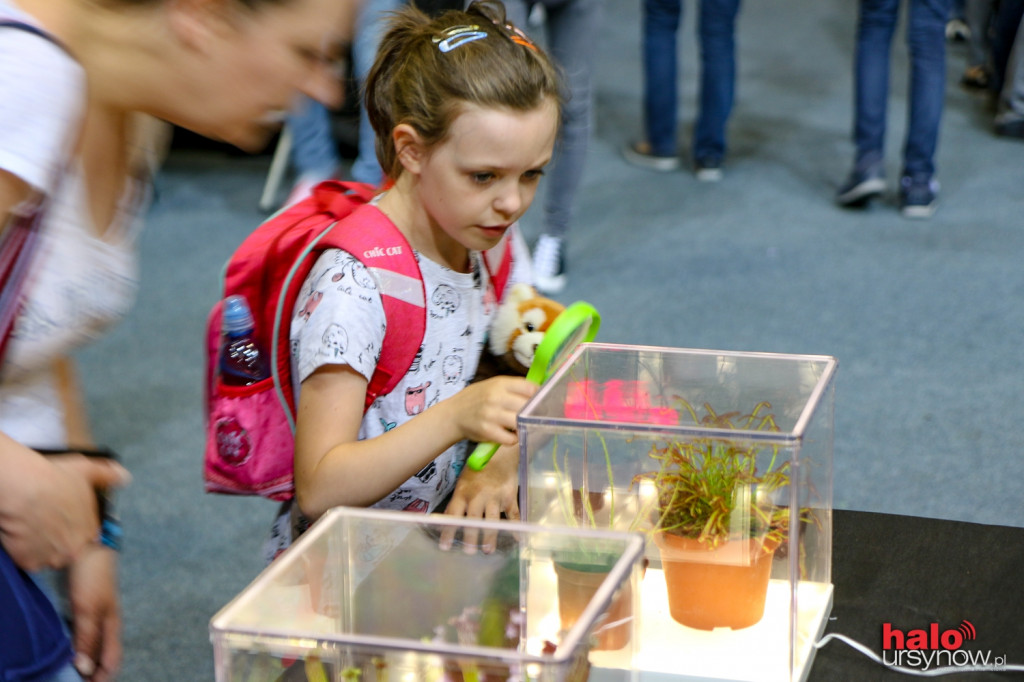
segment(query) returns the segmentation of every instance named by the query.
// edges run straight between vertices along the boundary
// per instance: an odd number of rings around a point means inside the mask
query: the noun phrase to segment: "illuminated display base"
[[[823,632],[831,610],[833,586],[829,584],[801,582],[798,587],[799,629],[798,636],[798,661],[791,677],[788,664],[789,582],[782,580],[772,580],[769,586],[764,617],[758,624],[736,631],[725,629],[702,631],[686,627],[673,620],[669,614],[663,572],[650,567],[641,583],[642,607],[639,628],[638,650],[631,664],[629,646],[619,651],[591,651],[590,658],[592,669],[589,682],[603,682],[622,679],[624,670],[635,668],[637,682],[802,682],[807,677],[816,651],[813,646]]]
[[[664,576],[660,570],[648,569],[642,584],[642,617],[640,623],[640,647],[635,666],[640,672],[640,682],[680,681],[785,682],[806,680],[815,652],[813,644],[822,635],[832,604],[832,584],[801,582],[798,586],[799,623],[806,626],[798,632],[798,666],[790,678],[788,660],[789,582],[773,579],[769,585],[764,618],[756,625],[736,631],[724,629],[709,632],[689,628],[679,624],[669,616]],[[629,668],[629,660],[616,660],[616,652],[591,652],[591,663],[599,668]],[[598,669],[591,677],[591,682],[602,682]]]

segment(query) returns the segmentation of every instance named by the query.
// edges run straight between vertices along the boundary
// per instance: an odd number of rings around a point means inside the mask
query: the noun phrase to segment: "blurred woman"
[[[331,0],[17,0],[0,1],[0,555],[0,678],[18,680],[112,679],[121,661],[120,616],[116,572],[117,525],[106,525],[101,539],[95,490],[125,483],[128,473],[114,463],[77,454],[44,458],[31,448],[81,451],[92,445],[68,355],[127,313],[138,281],[135,242],[137,220],[146,205],[146,186],[161,148],[158,118],[249,150],[259,149],[280,124],[281,116],[300,93],[333,105],[342,92],[331,64],[346,37],[354,2]],[[73,648],[54,609],[25,572],[47,567],[67,567]]]

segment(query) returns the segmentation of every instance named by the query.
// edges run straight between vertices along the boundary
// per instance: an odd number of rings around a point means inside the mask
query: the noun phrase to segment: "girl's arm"
[[[514,446],[518,440],[515,431],[517,414],[537,389],[535,385],[519,377],[498,377],[471,385],[380,436],[360,441],[358,437],[367,385],[366,379],[348,366],[331,365],[319,368],[302,383],[297,415],[295,454],[295,480],[297,501],[303,514],[313,521],[334,505],[369,506],[382,499],[452,445],[465,438]]]

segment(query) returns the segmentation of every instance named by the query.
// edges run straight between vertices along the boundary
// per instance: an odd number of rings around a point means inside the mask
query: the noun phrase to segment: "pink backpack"
[[[293,498],[293,465],[296,404],[292,386],[289,337],[292,312],[302,284],[322,250],[341,248],[359,259],[378,283],[388,327],[406,333],[385,335],[376,369],[368,386],[364,411],[380,396],[388,394],[407,373],[421,345],[426,324],[426,294],[416,258],[404,235],[374,206],[367,204],[377,191],[369,185],[329,181],[316,186],[311,197],[271,217],[244,240],[226,264],[222,299],[238,293],[248,300],[255,322],[255,340],[270,363],[271,377],[248,386],[229,386],[220,381],[217,371],[221,337],[221,301],[214,305],[208,317],[206,334],[207,368],[205,389],[206,431],[204,474],[206,492],[261,496],[280,501]],[[499,299],[511,272],[513,250],[507,238],[484,255]]]

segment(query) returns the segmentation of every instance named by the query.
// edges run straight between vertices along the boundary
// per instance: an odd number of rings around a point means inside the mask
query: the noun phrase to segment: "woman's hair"
[[[287,4],[293,0],[233,0],[247,9],[257,10],[265,6]],[[119,6],[136,6],[155,5],[162,1],[160,0],[99,0],[99,3],[114,7]]]
[[[560,105],[562,100],[561,81],[552,61],[517,29],[506,22],[504,6],[493,0],[476,0],[465,11],[449,10],[433,20],[411,5],[393,13],[365,85],[365,104],[369,119],[375,131],[377,156],[384,173],[395,180],[402,170],[391,134],[397,125],[404,123],[413,126],[429,149],[444,140],[453,122],[465,104],[524,112],[538,108],[548,97]]]

